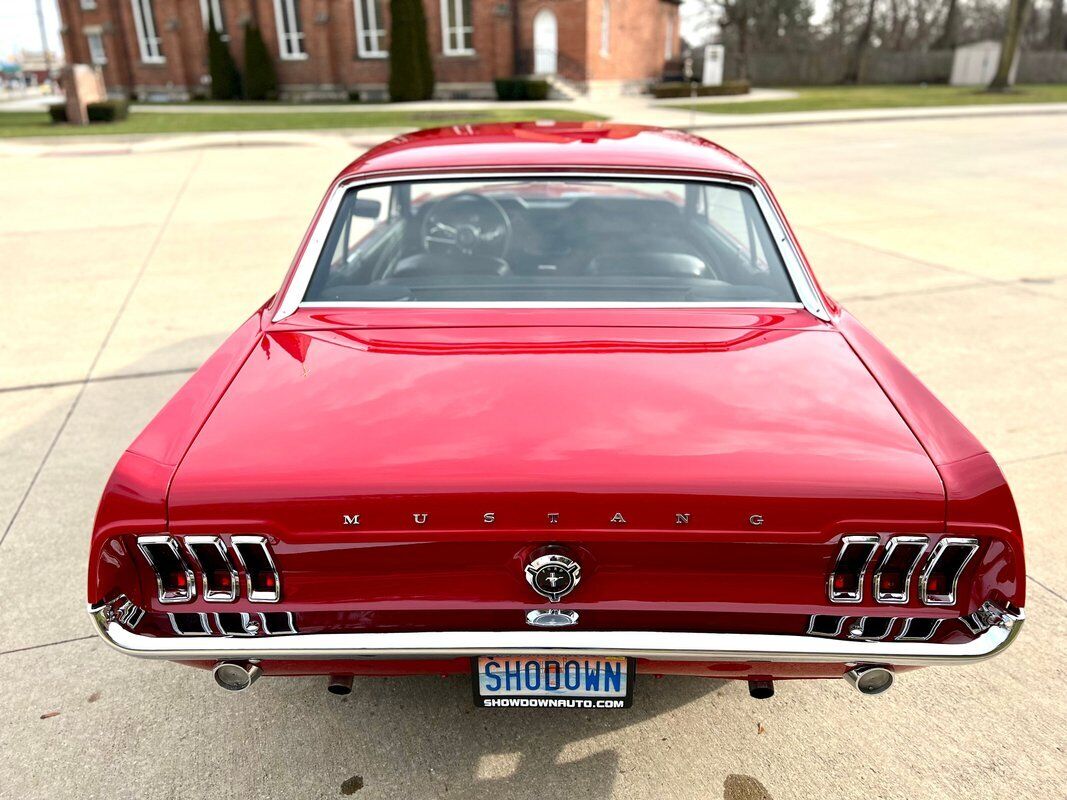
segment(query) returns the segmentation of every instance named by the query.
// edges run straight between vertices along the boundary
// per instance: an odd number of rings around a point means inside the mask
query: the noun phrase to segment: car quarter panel
[[[166,499],[174,470],[210,412],[260,335],[263,307],[240,326],[188,380],[157,414],[122,456],[104,490],[94,526],[88,581],[88,601],[93,603],[113,595],[123,581],[137,574],[132,567],[128,539],[121,539],[122,534],[149,533],[165,531],[167,523]]]

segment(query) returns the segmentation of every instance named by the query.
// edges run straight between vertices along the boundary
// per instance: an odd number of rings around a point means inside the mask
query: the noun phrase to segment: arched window
[[[601,56],[608,56],[610,53],[610,37],[611,17],[610,0],[603,0],[602,16],[601,21],[600,52]]]

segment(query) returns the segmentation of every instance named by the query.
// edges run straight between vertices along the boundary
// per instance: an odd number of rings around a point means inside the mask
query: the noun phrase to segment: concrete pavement
[[[1017,644],[1004,656],[975,666],[908,673],[888,695],[864,699],[841,682],[782,683],[772,701],[751,701],[743,685],[680,677],[639,681],[633,710],[601,715],[475,711],[465,679],[362,679],[346,701],[326,694],[322,679],[264,680],[243,696],[224,695],[200,670],[124,658],[91,637],[83,607],[87,538],[100,491],[119,453],[197,364],[277,286],[327,182],[357,151],[344,137],[318,137],[286,145],[66,157],[0,156],[0,279],[4,288],[0,330],[0,745],[0,798],[334,797],[348,791],[365,798],[489,797],[688,798],[1047,798],[1067,795],[1067,549],[1061,536],[1067,522],[1059,497],[1067,467],[1067,265],[1061,252],[1067,208],[1067,129],[1044,116],[715,131],[715,138],[754,163],[773,184],[825,286],[878,334],[966,421],[1003,464],[1020,506],[1028,544],[1029,620]]]

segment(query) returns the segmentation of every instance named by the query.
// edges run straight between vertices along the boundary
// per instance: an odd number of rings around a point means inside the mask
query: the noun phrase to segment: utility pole
[[[48,43],[42,4],[42,0],[36,0],[36,6],[38,22],[44,61],[45,61],[46,72],[49,82],[52,78],[52,67],[51,56]]]

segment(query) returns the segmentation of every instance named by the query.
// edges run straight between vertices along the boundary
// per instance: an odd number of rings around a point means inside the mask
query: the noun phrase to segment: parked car
[[[746,680],[754,697],[770,696],[775,679],[843,678],[868,695],[889,689],[896,674],[919,666],[969,664],[1004,651],[1022,628],[1025,585],[1022,535],[1011,493],[990,453],[884,346],[820,288],[772,192],[751,166],[706,140],[677,132],[618,124],[534,124],[453,127],[402,136],[370,151],[342,171],[329,188],[279,290],[208,359],[121,457],[100,503],[88,566],[88,609],[100,635],[120,652],[209,668],[221,687],[240,691],[263,676],[322,675],[336,694],[350,691],[353,675],[470,674],[478,705],[613,708],[630,704],[635,680],[646,674],[682,674]]]

